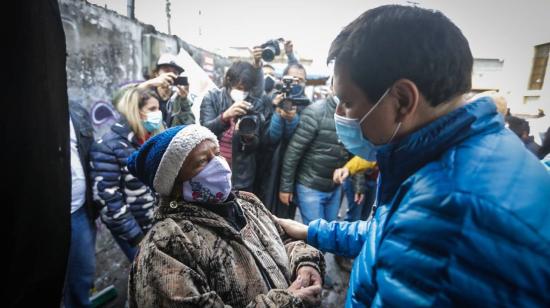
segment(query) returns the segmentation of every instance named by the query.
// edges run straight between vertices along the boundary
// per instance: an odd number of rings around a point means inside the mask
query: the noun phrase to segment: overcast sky
[[[324,62],[330,43],[341,29],[364,11],[377,6],[391,3],[406,4],[410,1],[372,1],[340,0],[334,1],[292,0],[263,1],[240,0],[236,1],[210,0],[191,1],[183,0],[171,0],[172,32],[190,43],[214,51],[217,47],[222,49],[232,46],[252,46],[262,43],[271,38],[283,37],[294,41],[295,49],[301,56]],[[540,37],[540,32],[548,32],[547,37],[550,41],[550,0],[464,0],[458,1],[414,0],[422,7],[440,10],[461,28],[468,39],[475,57],[504,58],[507,51],[515,44],[522,44],[529,41],[529,36],[536,35]],[[160,31],[167,32],[167,26],[165,8],[166,0],[135,0],[136,18],[145,23],[152,24]],[[110,8],[122,14],[126,14],[126,0],[91,0],[91,2],[102,6],[106,4]]]

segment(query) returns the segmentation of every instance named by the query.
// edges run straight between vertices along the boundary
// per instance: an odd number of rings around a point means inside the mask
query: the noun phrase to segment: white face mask
[[[248,96],[249,92],[247,92],[240,90],[236,89],[232,89],[230,93],[230,95],[233,101],[236,102],[244,101],[244,99]]]
[[[226,160],[222,157],[216,156],[195,176],[189,180],[183,183],[183,199],[189,202],[216,204],[226,201],[231,191],[232,184],[231,181],[231,170]]]

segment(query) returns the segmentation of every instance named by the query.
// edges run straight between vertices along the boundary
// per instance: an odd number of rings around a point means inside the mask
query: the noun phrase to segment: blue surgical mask
[[[144,127],[147,131],[151,133],[160,129],[162,121],[162,112],[160,111],[155,111],[151,112],[146,113],[146,119],[142,121]]]
[[[341,116],[335,113],[334,116],[337,134],[342,143],[344,144],[345,148],[353,154],[358,156],[368,161],[376,161],[377,151],[384,145],[376,145],[363,136],[361,124],[375,109],[382,101],[389,92],[390,88],[388,88],[380,98],[368,112],[360,119],[354,119]],[[402,124],[400,121],[387,143],[391,142],[399,130]]]
[[[305,87],[301,84],[293,84],[291,87],[290,95],[294,97],[295,97],[303,95],[304,89]]]

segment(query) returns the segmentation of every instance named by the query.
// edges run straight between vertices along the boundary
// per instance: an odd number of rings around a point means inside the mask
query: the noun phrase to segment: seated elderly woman
[[[319,251],[301,241],[290,240],[271,214],[253,194],[245,192],[231,192],[231,171],[227,163],[219,154],[219,148],[216,136],[206,128],[198,125],[174,127],[150,139],[128,159],[128,168],[131,173],[154,189],[160,195],[160,203],[155,213],[155,224],[141,242],[138,254],[133,263],[129,280],[129,307],[164,307],[169,306],[222,307],[226,305],[240,307],[300,307],[305,304],[319,304],[324,265],[324,257]]]

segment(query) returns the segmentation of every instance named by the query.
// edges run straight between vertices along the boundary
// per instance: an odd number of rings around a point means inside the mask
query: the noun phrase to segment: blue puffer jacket
[[[528,150],[514,133],[504,128],[502,116],[497,115],[495,105],[486,98],[482,98],[443,117],[398,142],[384,146],[378,155],[380,178],[377,207],[371,220],[351,223],[329,223],[319,220],[310,223],[307,242],[325,251],[356,258],[352,269],[346,307],[384,306],[408,307],[417,306],[478,306],[487,307],[504,306],[525,307],[550,305],[550,176],[538,159]]]
[[[93,190],[94,200],[98,201],[102,206],[100,213],[101,218],[113,234],[127,241],[133,246],[137,245],[148,229],[152,227],[154,209],[153,205],[156,204],[156,198],[152,190],[128,172],[127,165],[127,158],[140,147],[134,134],[130,129],[127,123],[124,119],[112,126],[110,131],[92,145],[90,156],[91,174],[93,181]]]

